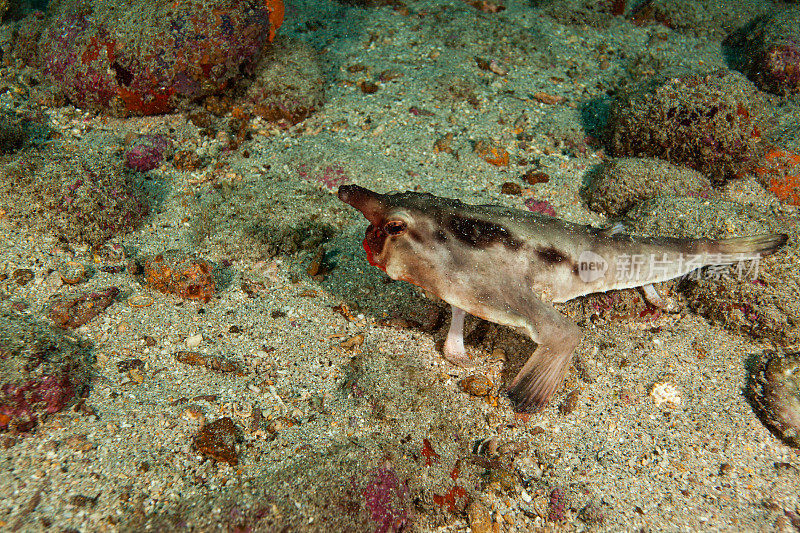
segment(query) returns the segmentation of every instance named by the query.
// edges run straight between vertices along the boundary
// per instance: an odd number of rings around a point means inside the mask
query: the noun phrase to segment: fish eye
[[[383,228],[386,234],[392,236],[398,236],[402,234],[406,231],[407,227],[406,221],[398,220],[394,220],[386,223]]]

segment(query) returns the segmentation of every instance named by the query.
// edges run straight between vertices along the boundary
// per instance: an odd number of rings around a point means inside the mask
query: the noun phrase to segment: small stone
[[[94,292],[86,292],[73,296],[60,296],[51,301],[48,316],[57,326],[64,328],[76,328],[86,323],[110,306],[119,292],[118,287],[112,287]]]
[[[89,506],[94,507],[97,502],[97,497],[91,497],[84,495],[75,495],[70,498],[70,504],[80,508]]]
[[[197,258],[178,250],[171,250],[145,258],[143,272],[147,283],[155,289],[163,293],[174,294],[182,298],[208,302],[216,292],[216,282],[214,274],[214,266],[209,262],[201,258]]]
[[[173,165],[177,170],[186,171],[194,171],[204,166],[200,158],[196,152],[188,150],[178,151],[173,158]]]
[[[474,151],[476,155],[492,165],[499,166],[507,166],[509,163],[509,154],[505,149],[490,141],[486,140],[478,140],[474,146]]]
[[[273,434],[286,428],[290,428],[294,425],[293,421],[288,418],[284,417],[279,417],[267,423],[266,429],[268,433]]]
[[[199,347],[203,340],[202,334],[198,334],[187,337],[185,342],[186,346],[191,350],[195,349]]]
[[[153,299],[151,297],[144,295],[132,295],[128,300],[128,305],[133,308],[138,308],[147,307],[153,303]]]
[[[755,371],[750,378],[749,391],[751,397],[763,422],[778,436],[787,444],[796,448],[800,448],[800,352],[786,353],[771,351],[767,351],[762,354],[757,362]]]
[[[352,349],[362,345],[365,339],[363,334],[358,334],[344,341],[340,345],[341,347],[347,349]]]
[[[541,183],[548,183],[550,178],[549,175],[541,171],[531,169],[522,176],[525,182],[531,185],[535,185]]]
[[[652,389],[650,395],[657,406],[661,406],[665,403],[675,407],[679,406],[681,402],[680,394],[673,384],[669,382],[663,382],[661,383],[656,383]]]
[[[481,397],[486,396],[490,393],[493,387],[493,383],[486,376],[477,374],[464,377],[459,384],[464,391],[472,395]]]
[[[467,512],[471,533],[490,533],[493,531],[492,526],[491,513],[487,506],[478,500],[474,500],[468,507]]]
[[[570,414],[577,408],[578,404],[578,400],[580,395],[580,389],[575,389],[568,394],[560,406],[559,409],[562,414]]]
[[[206,419],[200,407],[196,405],[190,405],[182,412],[182,417],[188,420],[202,424],[206,424]]]
[[[139,368],[131,368],[128,372],[129,377],[134,383],[139,384],[143,383],[144,377]]]
[[[452,154],[453,150],[451,146],[454,136],[452,132],[448,132],[443,136],[437,139],[434,143],[433,147],[434,153],[445,153]]]
[[[33,280],[34,276],[34,272],[30,269],[17,269],[12,272],[12,277],[18,285],[22,286],[26,285]]]
[[[519,195],[522,193],[522,189],[520,185],[516,183],[510,182],[504,182],[501,187],[501,193],[509,195]]]
[[[194,351],[180,351],[175,354],[175,359],[179,362],[193,366],[201,366],[213,371],[222,372],[239,372],[239,366],[234,362],[218,357],[209,357]]]
[[[361,80],[358,82],[358,86],[364,94],[372,94],[376,93],[379,89],[378,85],[368,80]]]
[[[166,153],[171,145],[171,141],[167,138],[161,135],[145,135],[131,143],[125,153],[125,160],[128,167],[139,172],[146,172],[157,168],[166,157]]]
[[[238,465],[238,455],[236,444],[240,437],[238,429],[230,417],[223,417],[202,427],[193,440],[196,449],[201,453],[208,456],[217,461],[226,463],[232,466]]]

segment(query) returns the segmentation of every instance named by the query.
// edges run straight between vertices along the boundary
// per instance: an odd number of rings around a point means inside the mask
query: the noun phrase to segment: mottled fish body
[[[591,293],[643,286],[679,277],[701,267],[757,258],[779,249],[788,239],[784,233],[718,240],[659,237],[651,238],[626,235],[616,228],[600,229],[528,212],[492,205],[473,205],[424,193],[379,194],[355,185],[339,187],[338,198],[361,211],[370,223],[363,243],[369,262],[385,271],[392,279],[407,281],[437,295],[453,307],[453,319],[444,348],[445,357],[458,364],[467,360],[463,345],[464,312],[523,331],[539,345],[509,386],[508,393],[519,409],[532,412],[541,408],[555,391],[582,336],[581,329],[557,312],[551,304]]]

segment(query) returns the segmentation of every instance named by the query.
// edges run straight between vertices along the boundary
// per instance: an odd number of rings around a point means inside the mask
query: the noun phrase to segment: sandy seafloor
[[[589,211],[580,195],[585,173],[604,159],[602,148],[587,146],[580,116],[582,104],[607,93],[637,53],[687,67],[725,67],[713,20],[697,31],[673,31],[661,25],[635,26],[619,17],[601,25],[561,24],[525,2],[509,1],[501,14],[485,14],[461,2],[408,2],[412,17],[388,7],[364,9],[323,1],[312,3],[289,2],[283,34],[320,48],[327,78],[325,108],[302,124],[288,130],[254,122],[260,133],[233,153],[216,154],[226,172],[179,172],[168,162],[150,173],[165,191],[163,200],[139,229],[118,239],[132,257],[178,248],[227,266],[217,295],[205,305],[152,291],[130,274],[96,271],[81,289],[119,286],[122,295],[105,312],[73,333],[93,342],[94,376],[86,402],[98,416],[68,410],[47,418],[29,434],[6,436],[0,451],[0,529],[11,531],[381,531],[367,510],[370,489],[393,475],[400,486],[386,504],[408,531],[792,531],[788,512],[800,508],[800,457],[760,423],[744,393],[748,358],[768,347],[685,309],[646,324],[627,319],[584,322],[585,335],[567,379],[541,414],[516,416],[502,390],[535,345],[504,328],[468,319],[468,349],[477,364],[473,369],[456,368],[440,356],[449,310],[405,283],[391,283],[366,261],[360,244],[367,222],[316,179],[327,167],[340,168],[347,181],[381,191],[413,189],[475,202],[521,207],[528,197],[549,201],[563,219],[603,226],[605,218]],[[64,289],[54,268],[65,259],[92,264],[88,247],[59,245],[56,239],[4,221],[0,251],[1,269],[32,268],[36,278],[24,287],[7,280],[3,289],[39,313],[51,295]],[[321,280],[305,273],[317,249],[272,257],[237,233],[257,209],[266,209],[259,219],[290,226],[309,216],[334,226],[338,233],[324,245],[331,269]],[[122,120],[66,108],[49,111],[53,125],[69,137],[90,129],[118,136],[169,131],[178,146],[215,154],[216,138],[202,137],[184,114]],[[237,467],[198,454],[192,442],[201,424],[229,416],[241,430]],[[197,333],[203,336],[197,352],[237,361],[243,372],[225,374],[176,362],[174,356]],[[509,167],[492,166],[472,153],[472,141],[491,138],[512,154]],[[501,194],[500,187],[533,167],[551,178],[514,196]],[[458,381],[477,372],[495,384],[488,399],[465,394]],[[663,380],[675,385],[681,404],[656,405],[649,391]],[[356,84],[389,69],[402,74],[365,95]],[[248,205],[234,193],[232,202],[215,201],[214,182],[252,193]],[[509,69],[505,77],[476,68],[475,56],[501,60]],[[145,362],[140,381],[118,370],[118,362],[135,357]],[[476,441],[495,438],[500,455],[473,454]],[[434,153],[434,141],[452,131],[454,154]],[[558,408],[571,390],[580,391],[574,410],[566,415]],[[527,115],[528,144],[519,144],[514,122]],[[478,99],[479,109],[445,88],[455,84]],[[564,99],[550,106],[531,97],[541,91]],[[127,299],[141,295],[153,298],[152,306],[132,307]],[[242,283],[264,284],[252,298],[242,290]],[[440,503],[458,485],[467,496]],[[252,424],[253,408],[264,413],[261,426]],[[425,438],[438,457],[423,454]],[[340,346],[359,334],[364,343]],[[347,67],[358,63],[367,69],[351,73]],[[345,304],[352,317],[334,310]],[[472,523],[464,509],[471,501]],[[667,295],[680,304],[681,293]]]

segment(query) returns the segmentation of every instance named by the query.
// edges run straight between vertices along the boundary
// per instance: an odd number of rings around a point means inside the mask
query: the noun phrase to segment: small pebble
[[[474,500],[468,507],[467,512],[471,533],[490,533],[492,530],[492,526],[491,513],[487,506],[478,500]]]
[[[232,466],[238,465],[238,454],[236,443],[239,439],[239,431],[233,421],[228,417],[223,417],[202,427],[193,440],[195,447],[199,452],[212,458],[217,461],[226,463]]]
[[[63,283],[73,285],[81,282],[87,280],[87,274],[86,269],[83,264],[73,261],[67,261],[59,266],[59,274]]]
[[[341,347],[347,349],[352,349],[363,344],[364,340],[364,334],[358,334],[344,341],[340,345]]]
[[[577,408],[578,404],[578,400],[580,395],[580,389],[575,389],[568,394],[560,406],[559,409],[562,414],[570,414]]]
[[[653,387],[650,395],[657,406],[660,406],[664,404],[668,404],[675,407],[680,406],[681,400],[680,394],[673,384],[669,382],[665,382],[661,383],[656,383]]]
[[[76,328],[88,322],[112,304],[120,291],[116,286],[97,291],[89,291],[70,296],[58,296],[51,301],[48,316],[58,326],[64,328]]]
[[[30,269],[16,269],[12,274],[12,276],[18,285],[23,286],[27,285],[34,277],[34,272]]]
[[[128,300],[128,305],[133,308],[137,308],[146,307],[152,304],[153,300],[151,297],[143,295],[132,295]]]
[[[466,377],[459,382],[462,389],[466,392],[472,395],[481,397],[486,396],[490,393],[493,387],[493,383],[485,375],[475,374]]]
[[[516,183],[510,182],[504,182],[501,187],[501,193],[509,195],[519,195],[522,193],[522,189],[520,185]]]
[[[197,334],[187,337],[185,342],[186,346],[191,350],[199,347],[203,340],[202,334]]]

